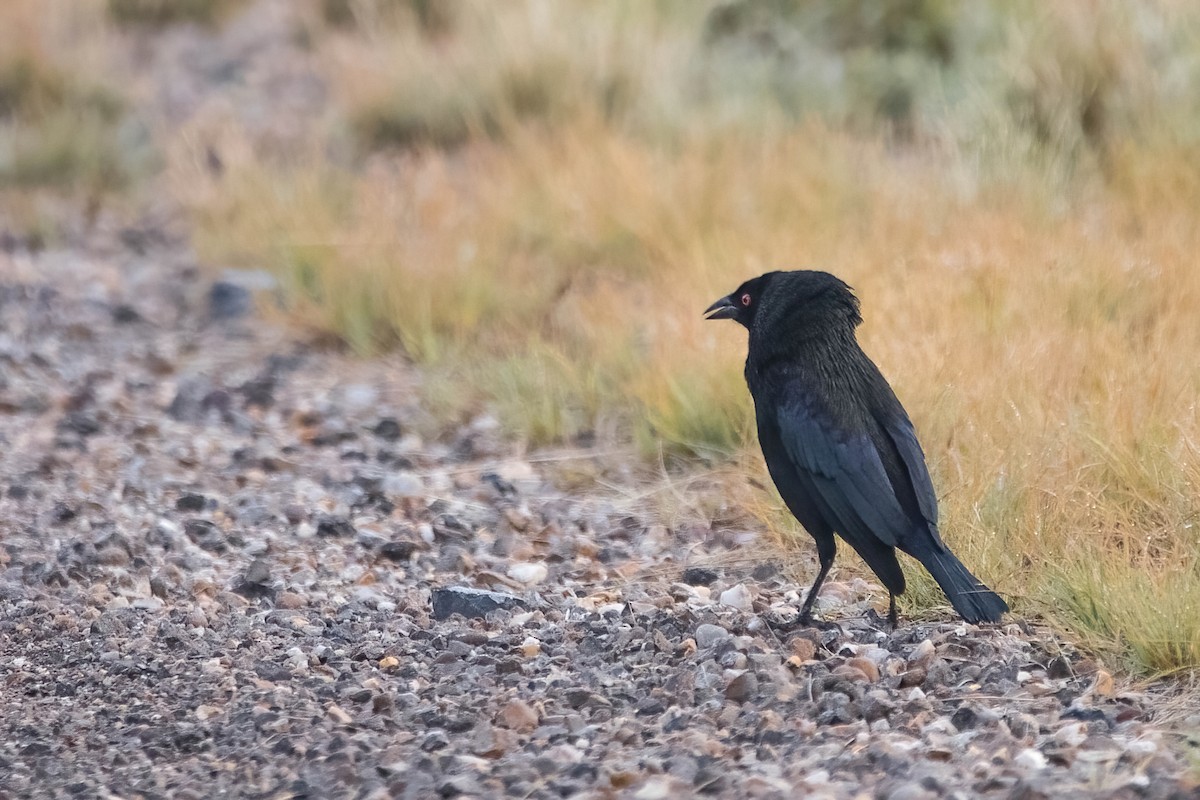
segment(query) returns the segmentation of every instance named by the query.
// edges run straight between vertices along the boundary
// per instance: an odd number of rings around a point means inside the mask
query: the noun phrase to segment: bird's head
[[[743,283],[733,292],[710,305],[705,312],[706,319],[712,320],[723,319],[731,319],[750,329],[756,314],[765,289],[775,273],[768,273]]]
[[[713,303],[705,312],[706,319],[731,319],[751,330],[765,325],[798,334],[806,331],[816,333],[823,330],[854,328],[861,322],[858,301],[847,284],[827,272],[801,270],[770,272],[742,283],[735,291]]]

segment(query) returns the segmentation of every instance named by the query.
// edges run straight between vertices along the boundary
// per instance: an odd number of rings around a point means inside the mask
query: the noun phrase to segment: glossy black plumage
[[[974,577],[948,549],[938,533],[937,500],[911,420],[883,376],[858,345],[854,330],[861,321],[858,302],[847,285],[828,273],[814,271],[771,272],[747,282],[707,310],[710,319],[734,319],[750,331],[745,375],[755,406],[759,438],[769,471],[787,506],[816,541],[821,568],[802,609],[802,620],[810,620],[812,606],[836,554],[835,532],[855,549],[891,593],[889,617],[895,623],[895,596],[904,593],[905,579],[896,556],[897,548],[920,561],[942,587],[955,610],[969,622],[997,621],[1007,608],[1003,600]]]

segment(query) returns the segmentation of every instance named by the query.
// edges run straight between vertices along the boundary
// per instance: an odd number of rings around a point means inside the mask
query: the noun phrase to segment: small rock
[[[1065,746],[1072,747],[1078,747],[1087,739],[1088,735],[1086,724],[1081,722],[1077,722],[1064,726],[1054,733],[1054,737],[1055,741]]]
[[[485,723],[481,723],[476,726],[474,734],[471,738],[469,746],[470,751],[478,756],[486,758],[499,758],[511,744],[508,740],[512,738],[512,734],[502,729],[497,729]]]
[[[184,522],[184,533],[198,546],[205,550],[217,553],[224,552],[227,547],[226,539],[223,533],[217,525],[211,521],[203,519],[191,519]]]
[[[1069,661],[1064,656],[1057,656],[1050,661],[1047,665],[1046,670],[1047,677],[1053,680],[1063,679],[1073,677],[1074,673]]]
[[[273,596],[275,590],[272,583],[269,565],[265,559],[260,557],[254,560],[243,575],[234,582],[233,587],[234,592],[246,598],[256,598]]]
[[[752,598],[751,594],[745,585],[740,583],[722,592],[719,597],[720,604],[726,606],[731,607],[744,612],[751,612],[753,609]]]
[[[512,595],[469,587],[448,587],[433,590],[431,594],[433,617],[438,620],[443,620],[456,613],[468,618],[482,618],[492,611],[501,610],[513,610],[526,607],[526,602]]]
[[[702,648],[710,648],[732,639],[732,635],[725,629],[716,625],[705,623],[696,627],[695,638],[697,647]]]
[[[201,494],[191,493],[185,493],[176,500],[175,507],[176,510],[186,512],[199,512],[205,509],[207,502],[207,498]]]
[[[922,685],[925,681],[927,677],[927,672],[923,667],[915,666],[902,674],[899,683],[900,688],[908,688]]]
[[[1005,718],[1005,723],[1014,738],[1028,742],[1033,742],[1040,733],[1040,725],[1037,719],[1029,714],[1018,712],[1011,712]]]
[[[51,512],[51,521],[55,524],[63,524],[76,518],[78,513],[75,508],[61,501],[54,503]]]
[[[964,705],[959,707],[951,717],[950,720],[954,727],[961,731],[969,730],[975,727],[978,722],[978,716],[976,712],[968,706]]]
[[[878,667],[873,660],[863,657],[855,657],[847,660],[846,665],[855,668],[864,674],[870,682],[876,682],[880,679],[880,675]]]
[[[121,303],[114,306],[111,311],[113,322],[120,325],[136,323],[141,321],[142,317],[132,305],[125,303]]]
[[[276,606],[287,609],[294,609],[301,608],[307,605],[307,600],[303,595],[290,591],[285,591],[280,594],[276,601]]]
[[[510,506],[503,509],[503,515],[505,519],[514,530],[519,532],[523,532],[527,530],[531,523],[531,516],[523,510]]]
[[[886,796],[887,800],[930,800],[934,795],[917,782],[904,783],[893,789]]]
[[[697,586],[707,586],[714,582],[719,576],[717,572],[711,569],[702,567],[690,567],[685,569],[682,575],[682,581],[688,585]]]
[[[178,384],[175,395],[167,409],[167,414],[177,421],[189,423],[200,423],[204,421],[210,409],[214,407],[210,399],[216,390],[212,381],[204,375],[185,377]]]
[[[409,472],[398,472],[385,477],[382,484],[382,490],[389,495],[401,498],[418,498],[423,496],[425,492],[424,484],[419,477]]]
[[[854,667],[845,664],[835,668],[830,674],[839,680],[853,683],[866,683],[870,682],[868,676],[858,669]]]
[[[1113,676],[1105,670],[1101,669],[1097,671],[1090,692],[1101,697],[1111,697],[1115,692],[1115,684]]]
[[[343,725],[348,725],[352,723],[353,719],[346,711],[336,704],[330,704],[326,710],[328,715],[335,723]]]
[[[220,320],[229,320],[244,316],[249,313],[253,305],[253,299],[251,293],[245,288],[229,281],[217,281],[212,284],[209,293],[209,310],[213,319]]]
[[[324,516],[318,520],[316,528],[316,534],[320,537],[331,537],[354,536],[356,532],[354,525],[345,517],[337,516]]]
[[[210,705],[199,705],[195,710],[195,715],[201,722],[206,721],[222,714],[223,712],[221,708]]]
[[[410,561],[417,548],[416,543],[403,540],[395,540],[384,543],[380,549],[380,555],[389,559],[395,562],[405,562]]]
[[[421,744],[421,749],[426,752],[432,752],[443,749],[449,746],[449,738],[443,731],[433,731],[427,735]]]
[[[927,667],[936,654],[936,649],[933,643],[929,639],[925,639],[915,647],[908,659],[908,664],[910,667],[914,666]]]
[[[539,724],[539,715],[531,706],[518,698],[507,703],[498,713],[496,719],[497,724],[515,731],[525,733],[533,731]]]
[[[797,636],[791,640],[790,647],[794,656],[802,661],[810,661],[815,657],[816,651],[816,645],[811,639],[801,636]]]
[[[503,497],[511,497],[517,495],[517,489],[510,481],[506,480],[498,474],[494,472],[485,472],[480,477],[481,482],[491,485],[495,491]]]
[[[673,798],[692,794],[689,790],[693,787],[683,785],[680,781],[666,776],[657,776],[649,779],[636,790],[632,796],[635,800],[669,800]]]
[[[753,671],[747,670],[738,673],[728,681],[725,690],[725,697],[735,702],[743,702],[753,697],[758,687],[758,681]]]
[[[268,371],[252,378],[237,388],[242,395],[246,406],[251,407],[270,408],[274,403],[274,395],[276,387],[276,378],[274,374]]]
[[[873,690],[866,693],[860,703],[860,707],[864,718],[868,723],[888,717],[895,709],[895,704],[888,693],[880,690]]]
[[[1014,764],[1026,770],[1040,770],[1046,767],[1048,763],[1047,758],[1038,750],[1031,748],[1027,748],[1018,753],[1014,760]]]
[[[507,571],[508,576],[521,583],[528,585],[539,583],[547,577],[548,573],[548,569],[544,564],[533,562],[520,562],[512,565]]]
[[[393,417],[382,417],[371,430],[375,436],[385,441],[393,442],[398,440],[403,434],[403,430],[399,422]]]

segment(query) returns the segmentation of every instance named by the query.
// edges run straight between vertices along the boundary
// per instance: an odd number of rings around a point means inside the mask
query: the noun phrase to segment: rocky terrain
[[[741,524],[665,524],[629,501],[618,456],[584,451],[523,455],[486,418],[443,422],[416,401],[414,373],[397,359],[364,360],[301,342],[257,312],[248,289],[263,277],[241,272],[213,282],[170,238],[128,229],[95,232],[63,249],[33,253],[13,242],[0,256],[0,794],[5,797],[675,797],[1191,797],[1198,786],[1182,732],[1197,725],[1184,697],[1132,688],[1047,632],[1017,620],[996,629],[911,619],[890,632],[871,609],[882,593],[858,579],[833,581],[823,594],[821,627],[795,625],[809,570]]]

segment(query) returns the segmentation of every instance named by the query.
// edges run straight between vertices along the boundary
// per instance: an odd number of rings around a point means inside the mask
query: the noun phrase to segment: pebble
[[[1038,771],[1045,768],[1048,764],[1047,758],[1038,750],[1031,748],[1026,748],[1018,753],[1013,760],[1016,765],[1023,769],[1033,771]]]
[[[725,698],[737,702],[743,702],[753,697],[758,687],[758,681],[753,671],[747,670],[742,670],[730,677],[725,688]]]
[[[515,699],[503,706],[497,715],[496,723],[520,733],[527,733],[533,731],[539,724],[539,715],[530,705],[519,699]]]
[[[224,711],[220,708],[212,705],[201,704],[194,711],[196,718],[203,722],[221,715]]]
[[[725,629],[716,625],[705,623],[697,626],[694,634],[697,646],[704,649],[714,647],[724,642],[732,640],[732,635]]]
[[[855,669],[862,673],[870,682],[877,682],[880,678],[880,674],[879,669],[875,662],[868,658],[860,657],[855,657],[847,660],[846,665]]]
[[[1071,747],[1077,747],[1083,744],[1088,738],[1088,732],[1085,724],[1080,722],[1067,724],[1054,733],[1054,740],[1063,745]]]
[[[927,667],[936,654],[936,649],[933,643],[929,639],[925,639],[917,645],[908,657],[908,664],[912,667]]]
[[[277,606],[286,609],[296,609],[304,607],[308,604],[307,598],[303,595],[299,593],[290,591],[284,591],[279,594],[276,599]]]
[[[548,575],[548,568],[542,563],[520,562],[512,565],[508,568],[507,575],[517,581],[527,585],[531,585],[539,583],[546,579]]]
[[[433,590],[431,595],[433,615],[435,619],[444,620],[456,613],[469,618],[475,617],[481,618],[496,610],[511,610],[525,607],[525,602],[517,597],[503,593],[467,587],[447,587]]]
[[[719,596],[719,601],[721,605],[730,607],[748,613],[753,611],[753,599],[751,594],[745,585],[740,583],[722,592]]]

